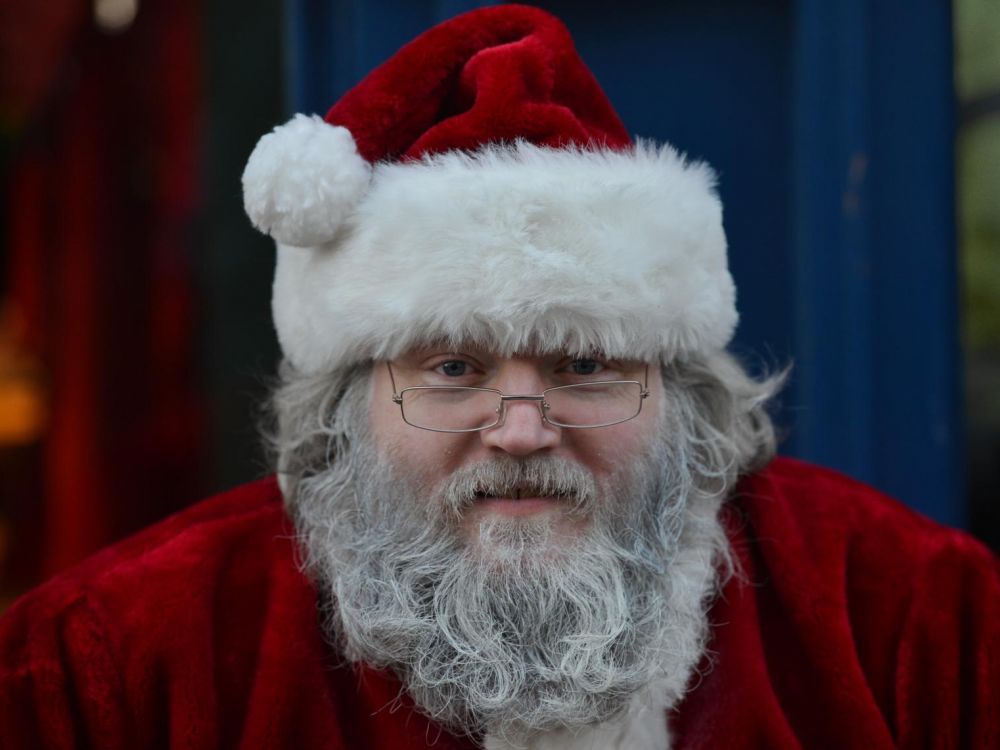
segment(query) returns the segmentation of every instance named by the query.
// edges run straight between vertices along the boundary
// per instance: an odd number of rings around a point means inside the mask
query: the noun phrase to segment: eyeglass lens
[[[503,407],[500,395],[493,391],[451,387],[405,389],[401,394],[404,420],[415,426],[429,429],[455,431],[487,429],[499,422]],[[639,413],[641,406],[641,385],[630,382],[587,383],[552,389],[545,393],[545,416],[552,424],[572,427],[590,427],[607,425],[631,419]]]

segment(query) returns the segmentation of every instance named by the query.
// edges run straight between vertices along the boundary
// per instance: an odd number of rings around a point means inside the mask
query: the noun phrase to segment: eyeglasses
[[[482,431],[503,424],[506,412],[505,404],[510,401],[533,401],[538,404],[543,422],[563,428],[596,428],[614,425],[633,419],[640,413],[643,401],[648,397],[648,364],[645,369],[644,382],[628,380],[594,381],[550,388],[537,395],[505,395],[499,390],[490,388],[455,386],[417,386],[404,388],[397,392],[392,367],[386,362],[394,392],[391,400],[400,406],[402,420],[411,426],[431,431],[453,433]]]

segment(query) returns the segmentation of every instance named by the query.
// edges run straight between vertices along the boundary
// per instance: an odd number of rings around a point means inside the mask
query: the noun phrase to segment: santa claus
[[[107,551],[20,600],[0,625],[0,724],[6,747],[197,748],[854,748],[998,746],[999,576],[992,555],[963,534],[939,527],[858,483],[800,462],[777,458],[767,406],[782,378],[752,379],[725,349],[738,319],[713,172],[663,144],[633,143],[558,21],[538,9],[505,5],[459,16],[408,44],[320,118],[299,116],[262,138],[243,174],[247,214],[279,247],[272,309],[285,359],[273,400],[276,477],[213,498]]]

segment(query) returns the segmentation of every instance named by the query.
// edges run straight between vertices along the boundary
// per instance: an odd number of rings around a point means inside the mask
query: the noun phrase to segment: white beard
[[[482,736],[488,748],[667,747],[666,711],[681,699],[702,655],[707,631],[707,609],[727,543],[716,513],[722,500],[695,492],[684,445],[670,445],[666,429],[651,454],[620,470],[612,481],[599,485],[578,467],[546,459],[513,460],[478,467],[429,491],[376,454],[360,414],[348,418],[344,448],[327,470],[302,480],[290,505],[312,575],[332,601],[327,626],[351,660],[393,670],[424,713],[454,732]],[[560,544],[546,521],[485,522],[479,529],[479,544],[470,544],[457,527],[472,489],[484,475],[498,482],[512,475],[574,488],[578,513],[590,521],[573,544]]]

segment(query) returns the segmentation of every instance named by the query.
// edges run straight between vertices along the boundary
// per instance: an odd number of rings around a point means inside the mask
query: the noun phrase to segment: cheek
[[[427,480],[436,480],[451,473],[457,467],[459,451],[452,436],[422,431],[428,434],[405,435],[391,447],[392,455],[413,474]]]
[[[382,404],[377,404],[372,410],[370,418],[371,432],[374,444],[379,453],[387,458],[410,475],[426,482],[450,472],[454,469],[459,451],[456,436],[417,429],[403,422],[397,406],[390,401],[387,408]]]
[[[661,398],[650,398],[651,403],[646,404],[638,417],[627,422],[609,427],[592,430],[580,430],[569,436],[573,443],[576,455],[597,474],[606,476],[620,469],[630,467],[638,457],[646,454],[652,445],[662,420],[661,411]]]
[[[625,430],[615,427],[601,428],[599,435],[596,429],[591,434],[581,435],[576,441],[576,456],[598,476],[606,476],[629,464],[630,460],[643,449],[644,443],[634,431]]]

